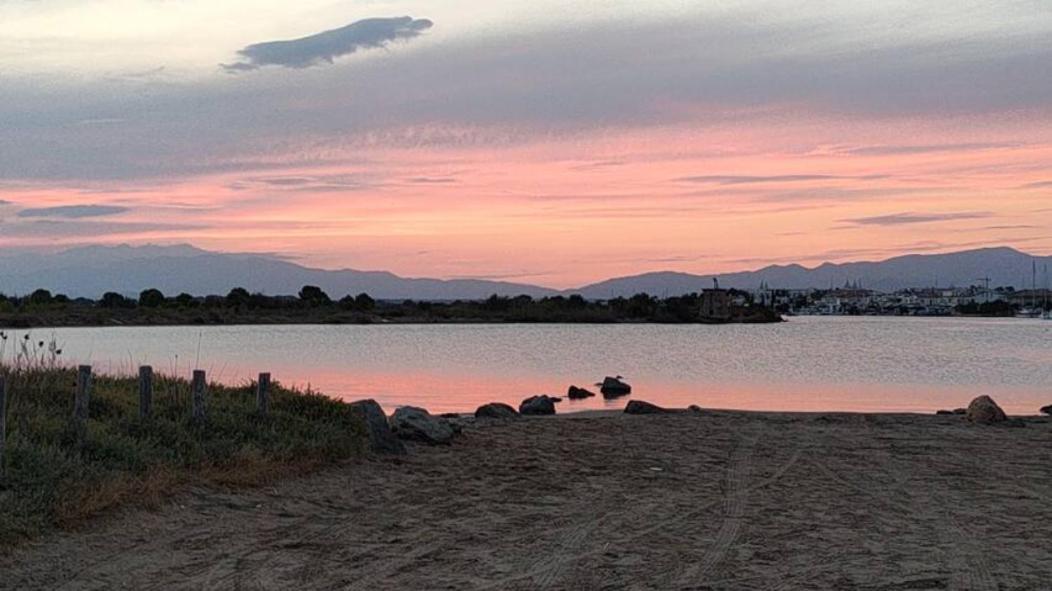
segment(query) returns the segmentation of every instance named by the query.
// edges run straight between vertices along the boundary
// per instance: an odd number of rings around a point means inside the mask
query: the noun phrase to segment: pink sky
[[[315,267],[389,270],[407,276],[504,278],[562,288],[652,269],[712,273],[783,263],[877,259],[912,252],[940,252],[1004,244],[1038,254],[1052,254],[1052,87],[1047,83],[1052,54],[1052,20],[1018,5],[983,8],[953,21],[942,8],[899,7],[932,21],[905,27],[887,15],[844,6],[830,14],[786,13],[757,0],[730,11],[687,11],[679,21],[622,7],[601,20],[585,9],[568,16],[571,24],[533,13],[526,29],[488,13],[471,20],[465,11],[425,15],[427,4],[395,3],[435,24],[376,51],[359,51],[350,37],[347,56],[288,67],[312,56],[235,54],[242,41],[214,42],[216,55],[188,56],[157,49],[142,63],[74,63],[68,48],[30,58],[27,41],[18,52],[0,53],[0,63],[17,65],[0,112],[0,247],[52,248],[85,244],[187,243],[219,251],[275,253]],[[317,12],[286,31],[272,22],[258,29],[288,39],[316,27]],[[24,7],[7,20],[24,18],[27,40],[50,8]],[[102,28],[66,40],[90,53]],[[215,66],[239,59],[252,70],[231,75]],[[151,6],[143,21],[164,16]]]
[[[948,130],[932,122],[903,129],[899,123],[794,122],[698,130],[684,129],[610,130],[501,148],[370,149],[369,165],[294,166],[122,184],[122,192],[112,192],[113,182],[98,182],[90,203],[127,207],[129,212],[103,218],[109,226],[104,236],[89,235],[90,243],[190,243],[213,250],[281,253],[313,266],[392,270],[404,275],[507,278],[565,287],[618,275],[661,269],[717,273],[773,263],[838,261],[879,258],[907,252],[938,252],[985,245],[1011,245],[1036,253],[1052,253],[1052,187],[1045,186],[1052,150],[1047,129]],[[17,205],[51,207],[85,203],[85,189],[30,185],[6,195]],[[82,244],[85,236],[30,235],[0,237],[9,246]]]

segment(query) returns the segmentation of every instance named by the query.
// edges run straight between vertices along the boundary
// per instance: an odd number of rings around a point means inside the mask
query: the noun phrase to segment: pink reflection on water
[[[559,412],[590,410],[621,410],[629,399],[638,399],[669,407],[686,407],[694,403],[704,408],[764,411],[830,412],[928,412],[966,406],[971,399],[981,394],[990,394],[1011,414],[1035,414],[1032,401],[1041,396],[1038,389],[1022,390],[1017,387],[904,385],[897,384],[719,383],[633,382],[633,395],[608,401],[598,394],[598,388],[586,379],[569,382],[546,378],[505,377],[467,373],[331,371],[313,371],[308,376],[297,376],[295,371],[282,374],[285,385],[306,386],[347,402],[372,397],[389,409],[407,405],[424,407],[433,412],[470,412],[487,402],[505,402],[515,406],[530,395],[545,394],[563,397]],[[564,397],[570,383],[597,393],[594,398],[572,402]]]

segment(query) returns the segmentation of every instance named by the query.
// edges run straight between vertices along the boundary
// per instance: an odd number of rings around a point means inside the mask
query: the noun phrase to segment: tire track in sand
[[[750,492],[747,486],[748,477],[752,469],[753,459],[760,434],[753,432],[746,436],[736,447],[730,457],[725,477],[724,510],[724,518],[712,544],[699,560],[693,563],[680,573],[673,584],[677,588],[686,586],[708,575],[724,558],[727,552],[739,538],[744,523],[745,504]]]
[[[689,511],[656,520],[649,526],[635,530],[617,542],[621,544],[626,544],[663,530],[674,524],[686,523],[725,501],[721,498],[699,504]],[[788,459],[768,477],[745,487],[741,495],[746,496],[764,488],[778,481],[800,461],[803,451],[799,446],[795,444]],[[530,570],[479,585],[477,589],[481,590],[498,589],[506,589],[513,583],[529,579],[539,575],[547,568],[563,568],[551,563],[540,568]],[[561,557],[553,557],[552,563],[570,564],[603,553],[608,545],[604,545],[566,554]]]

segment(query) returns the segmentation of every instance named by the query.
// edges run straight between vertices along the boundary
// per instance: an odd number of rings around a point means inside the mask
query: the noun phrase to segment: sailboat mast
[[[1036,260],[1032,259],[1032,286],[1031,309],[1036,308]]]

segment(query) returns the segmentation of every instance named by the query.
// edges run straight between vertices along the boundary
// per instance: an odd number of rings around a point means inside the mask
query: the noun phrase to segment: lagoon
[[[65,363],[89,363],[100,373],[133,373],[140,364],[152,364],[158,372],[187,374],[195,367],[207,370],[211,379],[230,384],[248,382],[260,371],[270,371],[276,380],[349,400],[371,397],[389,408],[401,405],[423,406],[434,412],[467,412],[490,400],[514,403],[537,393],[563,395],[570,384],[588,387],[606,375],[622,374],[634,387],[633,397],[662,405],[752,410],[918,412],[965,406],[974,395],[991,394],[1009,413],[1034,414],[1041,405],[1052,404],[1052,322],[1037,320],[949,318],[795,317],[784,323],[767,325],[555,324],[330,325],[135,327],[38,329],[29,331],[33,341],[56,339]],[[623,407],[625,400],[605,401],[600,397],[583,401],[563,401],[559,412]],[[25,332],[9,331],[4,360],[11,361],[12,343]]]

